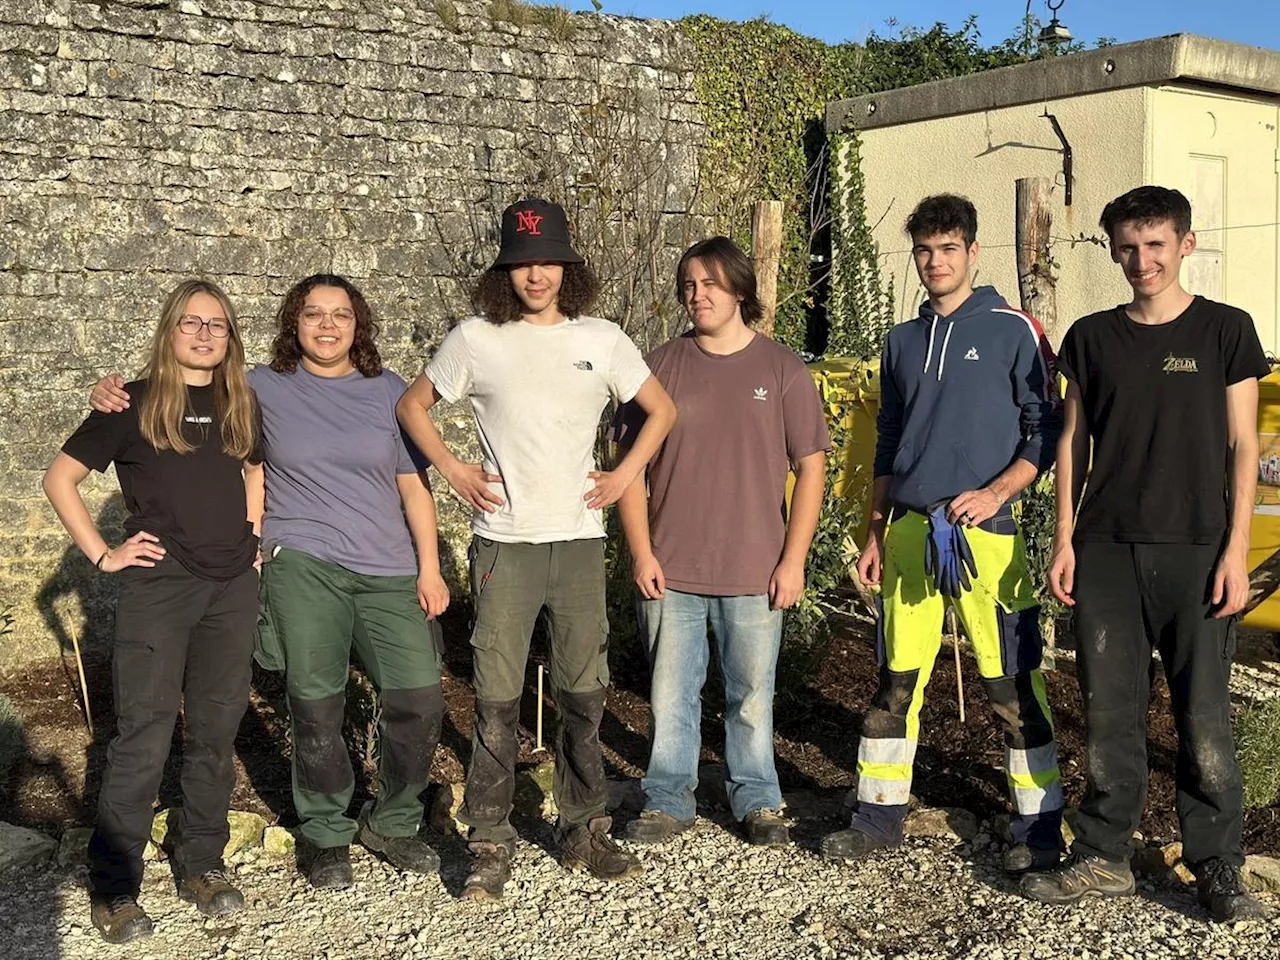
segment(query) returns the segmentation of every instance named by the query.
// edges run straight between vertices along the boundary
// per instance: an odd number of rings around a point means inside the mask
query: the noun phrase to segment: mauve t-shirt
[[[336,564],[362,575],[393,576],[417,574],[416,556],[402,510],[396,475],[416,473],[426,462],[400,429],[394,408],[407,386],[399,376],[387,370],[372,378],[356,372],[337,378],[318,377],[299,366],[295,373],[281,374],[261,364],[248,372],[262,412],[267,497],[262,530],[263,549],[284,546]]]
[[[830,439],[819,395],[807,368],[791,350],[758,333],[743,350],[724,356],[705,352],[690,332],[661,345],[647,358],[648,366],[676,404],[678,420],[648,469],[651,542],[669,588],[684,592],[722,596],[765,594],[783,549],[786,531],[785,492],[789,467],[804,457],[830,448]],[[644,412],[630,403],[619,412],[615,437],[626,447],[644,420]]]

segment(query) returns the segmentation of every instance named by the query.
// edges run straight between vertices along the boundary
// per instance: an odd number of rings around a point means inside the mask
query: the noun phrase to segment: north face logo
[[[976,347],[970,347],[964,356],[964,360],[978,361],[980,357]]]
[[[768,390],[762,386],[755,388],[753,395],[753,399],[760,401],[767,401]]]
[[[588,360],[579,360],[573,364],[575,368],[585,371],[593,371],[593,364]]]

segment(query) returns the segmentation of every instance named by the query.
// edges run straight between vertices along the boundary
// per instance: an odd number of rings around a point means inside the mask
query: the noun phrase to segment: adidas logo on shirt
[[[964,360],[978,361],[980,358],[979,354],[976,348],[971,346],[964,356]]]
[[[762,386],[755,388],[753,395],[753,399],[760,401],[767,401],[768,390]]]

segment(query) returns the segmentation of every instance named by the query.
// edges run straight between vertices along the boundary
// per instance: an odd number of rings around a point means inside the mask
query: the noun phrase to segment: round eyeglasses
[[[185,334],[194,336],[198,334],[202,327],[207,327],[210,335],[216,338],[225,338],[229,335],[231,328],[229,321],[223,318],[215,318],[207,319],[194,315],[184,315],[179,318],[178,328]]]

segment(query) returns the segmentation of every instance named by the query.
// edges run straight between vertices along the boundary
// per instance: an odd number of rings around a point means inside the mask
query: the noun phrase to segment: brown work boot
[[[138,903],[136,897],[128,895],[95,895],[91,899],[91,921],[106,942],[114,944],[122,944],[151,936],[153,932],[152,921]]]
[[[510,857],[512,852],[505,845],[486,842],[474,842],[468,845],[473,857],[471,870],[465,881],[461,899],[476,900],[498,900],[502,898],[504,885],[511,879]]]
[[[624,830],[624,839],[630,842],[643,843],[657,843],[662,842],[692,827],[695,821],[692,819],[685,821],[678,820],[664,811],[653,809],[642,811],[639,817],[627,824]]]
[[[195,876],[183,877],[179,885],[178,895],[182,900],[194,903],[202,914],[209,916],[219,916],[239,911],[244,908],[244,897],[230,882],[224,870],[218,869]]]
[[[790,841],[788,821],[778,809],[760,808],[749,812],[743,821],[745,834],[749,843],[759,846],[787,846]]]
[[[643,872],[643,866],[635,856],[619,848],[608,833],[612,820],[607,816],[599,816],[591,819],[586,825],[578,825],[568,831],[561,844],[562,864],[568,871],[586,870],[599,879],[610,880],[619,880],[637,876]]]
[[[1031,872],[1023,874],[1020,881],[1021,892],[1031,899],[1050,904],[1066,904],[1075,902],[1086,896],[1101,897],[1112,897],[1133,895],[1136,888],[1135,879],[1128,861],[1110,861],[1100,857],[1074,853],[1058,866],[1044,872]]]

